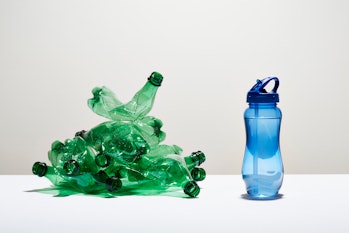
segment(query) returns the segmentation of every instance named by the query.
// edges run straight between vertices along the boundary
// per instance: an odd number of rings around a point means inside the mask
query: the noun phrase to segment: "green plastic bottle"
[[[206,159],[206,157],[204,153],[200,151],[196,151],[198,152],[194,152],[189,156],[184,157],[184,159],[188,169],[189,170],[192,177],[195,181],[201,181],[205,179],[206,177],[206,172],[203,168],[197,167],[200,166]]]
[[[55,185],[59,187],[63,187],[67,189],[67,191],[75,192],[92,193],[107,191],[112,192],[116,192],[121,189],[122,183],[120,179],[116,177],[108,177],[106,173],[102,171],[92,175],[91,173],[86,173],[74,176],[70,176],[60,173],[56,168],[49,166],[42,162],[35,162],[32,168],[32,173],[41,177],[45,177],[51,181]]]
[[[181,157],[182,150],[178,145],[159,144],[165,140],[166,133],[161,130],[163,125],[162,121],[152,116],[147,116],[153,105],[157,91],[163,80],[161,73],[153,72],[145,84],[128,103],[124,104],[118,100],[112,91],[105,87],[92,89],[93,97],[88,100],[88,106],[96,113],[111,120],[106,121],[87,131],[83,130],[76,133],[74,138],[65,140],[64,142],[56,141],[52,143],[48,157],[53,166],[48,166],[44,163],[36,162],[33,166],[32,170],[34,174],[48,178],[54,185],[79,192],[88,193],[110,192],[122,195],[127,193],[146,195],[150,193],[157,194],[168,190],[181,189],[191,197],[196,197],[201,190],[195,181],[202,181],[206,176],[205,170],[199,167],[205,160],[205,155],[200,150],[187,157]]]
[[[151,181],[154,187],[158,187],[160,189],[167,189],[175,187],[182,189],[185,193],[191,197],[195,197],[200,193],[200,189],[195,180],[191,177],[190,172],[183,161],[183,159],[178,155],[168,155],[164,157],[151,158],[145,157],[152,161],[146,169],[135,169],[132,171],[139,171],[137,175],[141,175],[144,179],[138,179],[143,181],[143,183],[147,183]]]
[[[71,139],[67,139],[64,143],[57,141],[52,143],[51,149],[48,153],[49,160],[51,161],[52,165],[58,169],[61,173],[65,173],[67,175],[78,175],[87,172],[95,173],[99,170],[95,162],[95,156],[96,152],[91,146],[87,145],[86,141],[79,136],[74,137],[76,138]]]
[[[109,89],[105,87],[93,89],[92,94],[93,92],[94,97],[88,101],[88,106],[97,114],[116,121],[131,121],[148,114],[152,108],[155,98],[158,89],[161,85],[163,78],[161,74],[157,72],[153,72],[148,79],[146,83],[134,96],[128,103],[122,104]]]

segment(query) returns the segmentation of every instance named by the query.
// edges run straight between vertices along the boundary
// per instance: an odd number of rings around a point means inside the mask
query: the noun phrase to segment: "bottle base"
[[[278,193],[274,195],[269,196],[260,194],[261,195],[251,195],[247,193],[245,194],[243,194],[240,196],[244,199],[251,200],[274,200],[281,199],[283,196],[283,194],[280,194]]]

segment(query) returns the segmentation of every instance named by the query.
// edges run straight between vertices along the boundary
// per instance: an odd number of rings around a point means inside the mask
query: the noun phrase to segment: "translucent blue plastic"
[[[249,107],[244,114],[246,134],[246,145],[242,169],[242,176],[246,186],[248,199],[275,199],[279,197],[279,190],[282,184],[284,172],[279,143],[280,127],[282,114],[275,102],[270,103],[249,103]]]

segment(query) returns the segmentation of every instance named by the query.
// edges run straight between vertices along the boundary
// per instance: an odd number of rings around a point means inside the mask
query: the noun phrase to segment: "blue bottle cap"
[[[279,96],[277,92],[277,91],[279,84],[279,79],[276,77],[269,77],[262,80],[257,80],[257,82],[251,89],[248,93],[247,96],[247,102],[250,103],[274,103],[279,102]],[[265,91],[265,86],[272,80],[276,81],[275,82],[273,89],[269,92]]]

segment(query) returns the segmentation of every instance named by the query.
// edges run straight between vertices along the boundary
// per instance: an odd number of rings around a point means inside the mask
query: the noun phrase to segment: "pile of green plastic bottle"
[[[105,87],[92,89],[93,97],[88,100],[88,106],[97,114],[110,119],[87,131],[78,131],[73,139],[68,139],[63,142],[57,141],[53,142],[51,149],[48,153],[48,157],[53,166],[49,166],[42,162],[34,163],[32,170],[35,175],[47,177],[55,186],[68,191],[93,194],[104,193],[109,193],[113,195],[123,194],[153,194],[182,189],[189,197],[195,197],[199,194],[200,189],[196,182],[205,179],[206,173],[204,169],[199,167],[205,160],[205,155],[200,151],[194,152],[188,156],[181,156],[182,150],[179,146],[161,144],[165,138],[165,133],[161,130],[162,124],[161,120],[147,115],[152,108],[156,93],[162,82],[163,78],[160,73],[153,72],[145,84],[128,103],[124,104],[118,100],[113,92]]]

